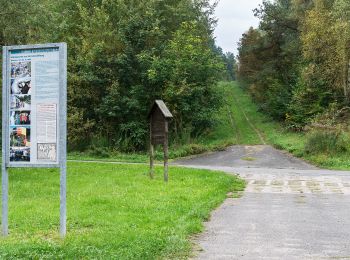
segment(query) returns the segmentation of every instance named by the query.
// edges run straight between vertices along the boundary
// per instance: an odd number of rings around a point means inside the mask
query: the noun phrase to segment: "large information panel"
[[[7,118],[3,118],[3,122],[6,126],[5,132],[6,146],[6,161],[8,167],[17,167],[25,165],[30,167],[43,166],[59,166],[60,160],[65,152],[65,147],[60,147],[66,138],[65,133],[66,117],[66,44],[49,44],[47,45],[21,46],[4,47],[4,73],[5,71],[4,80],[5,93],[4,100],[3,109],[5,109]]]
[[[3,46],[3,66],[2,70],[3,82],[2,128],[2,213],[1,229],[4,236],[9,235],[8,214],[8,203],[9,199],[8,192],[9,181],[8,174],[8,167],[55,167],[60,168],[60,233],[63,238],[66,233],[66,139],[67,75],[67,47],[65,43],[52,44],[17,46]]]

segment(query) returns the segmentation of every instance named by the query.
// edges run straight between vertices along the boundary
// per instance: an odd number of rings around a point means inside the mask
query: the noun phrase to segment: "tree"
[[[335,28],[338,40],[337,43],[337,52],[340,57],[340,60],[342,64],[342,83],[346,104],[349,104],[350,100],[350,40],[350,5],[349,1],[341,0],[336,0],[333,7],[332,14],[333,18],[335,21],[336,25],[334,26]]]
[[[168,93],[178,93],[187,84],[191,85],[190,89],[194,100],[209,100],[212,96],[211,91],[217,79],[213,80],[217,69],[208,68],[219,61],[212,50],[214,42],[212,34],[216,22],[213,16],[214,5],[207,0],[152,0],[148,1],[134,0],[103,1],[97,0],[64,0],[60,1],[44,0],[38,7],[39,12],[29,20],[33,29],[27,32],[29,36],[26,42],[67,42],[69,47],[69,63],[68,114],[69,148],[74,149],[83,149],[103,139],[103,144],[116,149],[130,151],[144,149],[148,134],[147,112],[155,98],[168,98],[170,104],[176,117],[179,132],[188,126],[193,134],[210,125],[211,118],[204,118],[209,115],[198,108],[199,104],[187,102],[188,96],[179,94],[176,99]],[[179,29],[189,40],[198,39],[199,43],[193,43],[193,47],[202,50],[203,58],[194,49],[195,59],[186,56],[189,50],[176,47],[174,43],[179,39]],[[186,109],[197,113],[198,122],[185,117],[182,109]],[[187,33],[182,27],[193,25]],[[208,97],[200,97],[204,92]],[[175,59],[169,63],[169,57]],[[209,110],[214,110],[216,106],[212,106]],[[212,73],[209,77],[203,74]],[[187,104],[183,108],[179,104]],[[156,66],[163,63],[164,67]],[[192,67],[185,67],[190,63]],[[222,69],[221,65],[217,68]]]
[[[213,124],[213,113],[217,110],[221,103],[216,93],[215,89],[216,83],[219,77],[224,70],[224,66],[220,57],[211,48],[211,39],[210,35],[203,37],[205,34],[197,22],[191,22],[183,22],[179,29],[175,32],[173,38],[166,47],[162,55],[152,57],[152,68],[148,71],[149,79],[163,86],[164,90],[160,97],[167,101],[174,115],[174,124],[177,135],[187,134],[192,135],[197,135]]]
[[[343,0],[277,0],[273,2],[265,1],[254,13],[261,19],[259,30],[250,29],[248,33],[241,40],[238,71],[239,79],[247,84],[254,99],[263,110],[277,119],[285,119],[290,128],[301,129],[317,115],[335,107],[341,108],[349,105],[350,71],[350,21],[349,17],[350,9],[349,1]]]
[[[228,76],[228,80],[236,80],[236,72],[237,66],[236,59],[234,54],[230,52],[228,52],[224,54],[224,61],[225,63]]]

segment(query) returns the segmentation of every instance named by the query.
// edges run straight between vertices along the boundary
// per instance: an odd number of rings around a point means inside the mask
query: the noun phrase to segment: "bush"
[[[307,141],[305,145],[305,152],[309,154],[330,154],[343,153],[348,151],[347,141],[348,137],[346,135],[343,131],[319,130],[315,130],[308,135]]]
[[[92,147],[91,145],[87,151],[87,154],[94,157],[103,158],[109,158],[111,154],[111,150],[106,147],[99,147],[92,145]]]

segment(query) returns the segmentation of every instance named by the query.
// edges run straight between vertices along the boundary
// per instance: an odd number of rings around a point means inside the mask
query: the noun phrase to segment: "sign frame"
[[[50,43],[48,44],[23,45],[13,46],[3,46],[3,53],[2,82],[2,169],[2,232],[3,236],[7,236],[9,232],[8,225],[8,185],[9,181],[8,176],[8,168],[60,168],[60,233],[61,237],[64,237],[66,233],[66,180],[67,136],[67,43]],[[59,55],[59,83],[58,112],[58,116],[56,119],[58,122],[56,126],[58,135],[57,140],[58,149],[57,154],[57,161],[53,163],[18,163],[10,162],[9,149],[10,151],[10,124],[9,120],[10,110],[10,97],[11,71],[10,52],[16,50],[29,50],[54,49],[52,48],[58,49]]]

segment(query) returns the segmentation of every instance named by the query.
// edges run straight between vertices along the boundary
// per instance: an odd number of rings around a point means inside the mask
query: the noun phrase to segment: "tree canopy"
[[[216,89],[216,82],[230,71],[230,76],[233,77],[234,58],[218,52],[214,42],[213,33],[216,21],[213,17],[214,5],[208,0],[75,0],[25,0],[20,3],[11,1],[0,0],[2,8],[0,12],[0,45],[7,45],[52,42],[67,42],[69,50],[68,77],[68,114],[69,148],[74,149],[83,149],[97,142],[119,150],[130,151],[145,149],[148,134],[147,113],[155,99],[164,99],[175,116],[174,123],[175,135],[179,140],[182,134],[196,135],[213,125],[213,116],[220,104]]]
[[[251,28],[241,39],[239,50],[239,58],[238,77],[245,85],[263,111],[269,114],[276,119],[286,122],[288,126],[294,129],[300,129],[311,121],[316,115],[324,113],[331,107],[341,109],[349,105],[350,75],[349,71],[350,61],[349,54],[350,40],[349,36],[350,24],[349,11],[350,5],[348,0],[276,0],[272,2],[266,1],[254,12],[261,20],[259,28],[255,29]]]

